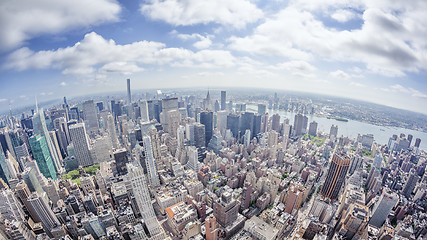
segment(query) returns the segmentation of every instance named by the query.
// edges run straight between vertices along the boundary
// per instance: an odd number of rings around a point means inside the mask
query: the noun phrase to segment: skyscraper
[[[60,172],[63,170],[62,169],[58,154],[54,145],[50,137],[49,131],[48,131],[44,114],[43,109],[41,109],[33,116],[32,120],[34,129],[34,135],[38,134],[44,137],[47,144],[48,149],[52,159],[56,172]]]
[[[34,192],[29,197],[27,201],[29,207],[29,211],[35,213],[33,217],[35,222],[41,222],[44,230],[45,230],[50,237],[53,237],[52,232],[53,229],[61,226],[61,224],[47,203],[45,199],[39,196],[38,193]]]
[[[89,146],[87,138],[85,125],[82,123],[78,123],[69,127],[70,136],[74,147],[75,155],[79,164],[80,165],[84,167],[91,166],[93,163],[89,149]]]
[[[338,126],[336,125],[331,125],[329,137],[331,138],[329,139],[336,139],[338,134],[337,135],[338,131]]]
[[[227,192],[223,192],[220,198],[214,201],[213,204],[213,212],[219,224],[223,227],[227,227],[237,219],[239,206],[237,201],[236,200],[232,198],[231,193]]]
[[[132,188],[138,208],[150,234],[152,240],[158,240],[166,238],[164,231],[161,226],[157,220],[151,201],[150,195],[147,184],[146,184],[144,172],[141,166],[135,161],[135,162],[127,164],[128,174],[129,179],[131,183]]]
[[[127,94],[128,104],[130,104],[132,102],[131,95],[130,83],[130,79],[127,79]]]
[[[350,163],[350,159],[347,155],[340,153],[335,153],[331,161],[328,172],[320,193],[324,198],[328,198],[334,200],[338,198],[338,194],[344,182]]]
[[[47,143],[44,136],[39,135],[35,135],[29,139],[29,141],[33,156],[37,163],[37,165],[41,173],[47,178],[57,179],[57,173],[55,170],[54,164],[50,155]]]
[[[221,91],[221,110],[226,110],[226,91]]]
[[[208,112],[204,111],[200,113],[200,123],[204,125],[205,125],[205,145],[206,147],[209,143],[212,137],[213,133],[213,112]]]
[[[263,115],[266,113],[266,105],[264,104],[258,104],[258,114]]]
[[[408,178],[403,188],[402,193],[402,194],[408,198],[410,197],[417,183],[419,178],[418,175],[416,175],[415,169],[412,169],[409,174]]]
[[[317,134],[317,129],[318,125],[317,122],[314,121],[310,123],[309,128],[308,134],[314,136],[318,135]]]
[[[415,142],[414,147],[419,148],[421,141],[421,139],[420,138],[416,138]]]
[[[299,136],[305,133],[306,133],[307,127],[308,118],[305,116],[301,114],[296,114],[294,120],[294,136]]]
[[[216,219],[214,215],[210,215],[209,217],[205,219],[206,238],[206,240],[218,240],[218,231],[216,225]]]
[[[238,138],[239,134],[239,116],[237,115],[228,115],[227,118],[227,127],[225,128],[230,129],[230,130],[233,135],[233,137]]]
[[[98,130],[99,126],[95,105],[93,100],[88,100],[83,103],[83,110],[84,122],[86,126],[86,128],[90,131],[94,131]]]
[[[280,130],[280,115],[276,113],[277,114],[274,114],[271,118],[271,129],[276,131],[277,132],[281,131]]]
[[[384,187],[382,194],[373,209],[373,214],[369,222],[369,224],[379,228],[382,226],[393,207],[395,206],[399,198],[398,198],[397,194],[392,191],[392,190],[385,188]]]
[[[143,136],[143,142],[145,154],[145,162],[147,169],[147,176],[150,183],[150,185],[154,187],[159,185],[159,179],[156,166],[155,159],[153,153],[151,142],[151,140],[149,136]]]

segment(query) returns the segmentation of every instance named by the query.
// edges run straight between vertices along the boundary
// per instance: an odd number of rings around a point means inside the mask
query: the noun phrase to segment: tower
[[[226,110],[226,91],[221,91],[221,110]]]
[[[33,156],[37,163],[37,165],[41,173],[47,178],[57,179],[57,173],[55,170],[54,164],[52,160],[51,156],[49,152],[48,145],[46,141],[44,136],[39,135],[35,135],[29,139],[29,141]]]
[[[382,226],[393,207],[395,206],[399,198],[398,198],[397,194],[392,191],[389,189],[384,188],[382,194],[379,199],[377,203],[374,207],[372,213],[373,211],[373,214],[369,222],[369,224],[379,228]]]
[[[47,203],[45,199],[39,196],[38,193],[34,192],[29,197],[27,201],[28,203],[29,211],[35,213],[35,215],[31,217],[35,218],[34,221],[43,223],[42,224],[43,228],[47,233],[50,237],[53,237],[52,232],[53,229],[61,226],[60,222],[59,221]]]
[[[147,169],[148,180],[149,180],[151,186],[157,186],[161,183],[159,183],[159,178],[157,172],[155,160],[153,153],[151,142],[151,140],[149,136],[144,136],[143,138],[143,142],[145,153],[145,161]]]
[[[218,231],[216,225],[216,220],[215,216],[211,214],[208,218],[205,219],[206,238],[206,240],[217,240],[218,238]]]
[[[145,180],[144,172],[141,166],[137,162],[127,163],[128,175],[133,191],[137,205],[141,213],[141,215],[144,221],[151,236],[151,240],[152,239],[158,240],[166,238],[164,231],[161,226],[157,220],[151,201],[149,190]]]
[[[97,114],[94,102],[93,100],[88,100],[83,103],[83,110],[84,122],[86,126],[86,128],[90,131],[94,130],[94,131],[98,130],[99,126],[98,121]]]
[[[78,123],[69,127],[70,136],[74,147],[75,155],[80,166],[86,167],[92,165],[93,163],[89,149],[88,141],[87,138],[85,125],[82,123]]]
[[[32,119],[34,132],[34,135],[38,134],[44,137],[47,144],[48,149],[49,153],[51,156],[55,169],[58,173],[62,171],[61,169],[62,169],[58,154],[54,145],[50,137],[50,135],[47,128],[46,121],[43,110],[43,108],[35,114]]]
[[[213,133],[213,113],[211,112],[205,112],[205,111],[200,113],[200,123],[204,125],[205,127],[205,145],[206,147],[209,143],[212,137]]]
[[[350,163],[350,159],[347,155],[340,153],[335,153],[330,164],[328,172],[320,193],[324,198],[328,198],[332,200],[336,200],[338,198],[338,194],[344,182]]]
[[[318,135],[317,134],[317,131],[318,123],[314,121],[309,124],[309,129],[308,134],[314,136]]]
[[[130,104],[132,99],[131,98],[131,94],[130,83],[130,79],[127,79],[127,94],[128,104]]]

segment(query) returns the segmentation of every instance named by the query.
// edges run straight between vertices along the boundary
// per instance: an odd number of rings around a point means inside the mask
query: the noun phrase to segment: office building
[[[227,127],[225,128],[230,129],[230,130],[233,135],[234,138],[238,138],[239,136],[239,116],[237,115],[228,115],[227,118]]]
[[[239,206],[238,202],[234,199],[232,197],[230,193],[228,192],[224,192],[213,204],[213,211],[215,218],[216,216],[217,221],[222,227],[226,227],[230,225],[237,219]]]
[[[341,219],[339,226],[337,230],[338,234],[342,236],[345,239],[353,239],[357,234],[359,240],[366,229],[369,218],[369,208],[363,204],[357,203],[353,203],[350,207],[346,212],[346,213]]]
[[[34,192],[29,196],[29,197],[27,201],[28,203],[29,211],[35,213],[33,217],[35,222],[41,222],[43,228],[50,237],[54,237],[52,231],[56,228],[61,227],[61,224],[48,204],[44,198],[40,197],[38,193]]]
[[[210,216],[205,219],[206,238],[206,240],[218,240],[218,231],[216,223],[216,219],[214,215],[212,213]]]
[[[93,163],[92,157],[90,153],[87,135],[85,125],[82,123],[78,123],[69,127],[70,136],[74,147],[75,156],[80,166],[87,167],[87,166],[91,166]]]
[[[338,194],[344,182],[350,163],[350,159],[347,155],[340,153],[336,153],[332,158],[326,178],[320,193],[324,198],[328,198],[332,200],[336,200],[338,198]]]
[[[333,140],[337,138],[338,132],[338,126],[336,125],[331,125],[330,132],[329,136],[331,140]]]
[[[207,146],[211,139],[213,135],[213,112],[208,112],[204,111],[200,113],[200,123],[204,125],[205,127],[205,146]]]
[[[309,129],[308,134],[312,136],[316,136],[317,135],[317,131],[318,123],[314,121],[309,124]]]
[[[405,197],[410,198],[413,191],[414,190],[417,183],[419,179],[419,177],[416,173],[414,169],[413,168],[410,172],[406,182],[403,188],[402,193]]]
[[[392,209],[396,204],[398,202],[399,198],[396,193],[395,194],[392,190],[385,188],[384,188],[382,193],[379,199],[374,207],[372,212],[373,212],[371,219],[369,220],[369,224],[379,228],[382,226]]]
[[[97,113],[94,102],[93,100],[88,100],[84,102],[83,101],[82,107],[83,105],[83,112],[84,122],[87,130],[88,129],[90,131],[97,131],[99,127]]]
[[[308,118],[305,116],[301,114],[297,114],[296,116],[295,114],[293,130],[294,134],[292,135],[296,136],[299,136],[306,133],[307,128]]]
[[[153,153],[152,147],[151,140],[149,136],[143,136],[143,143],[145,155],[145,162],[147,170],[147,175],[150,185],[154,187],[159,186],[160,184],[158,175],[154,156]]]
[[[41,173],[47,178],[57,179],[57,173],[55,169],[54,164],[50,155],[48,145],[45,139],[47,139],[45,137],[40,135],[37,135],[30,138],[29,141],[33,156],[37,163],[37,165]]]
[[[266,105],[264,104],[258,104],[258,114],[261,115],[265,115],[266,111]]]
[[[226,110],[226,91],[221,91],[221,110]]]
[[[271,130],[275,130],[277,132],[281,131],[280,130],[280,115],[276,113],[277,114],[274,114],[271,118]]]
[[[143,219],[149,232],[151,237],[150,239],[157,240],[166,238],[164,231],[158,221],[155,214],[152,203],[148,187],[146,183],[145,178],[144,172],[141,166],[137,162],[127,163],[128,175],[137,205]]]
[[[41,110],[35,114],[32,119],[34,132],[33,135],[37,135],[38,134],[44,137],[47,144],[48,149],[56,171],[58,172],[62,172],[62,169],[60,161],[59,156],[53,143],[50,137],[49,131],[48,131],[44,114],[43,109],[39,109]]]

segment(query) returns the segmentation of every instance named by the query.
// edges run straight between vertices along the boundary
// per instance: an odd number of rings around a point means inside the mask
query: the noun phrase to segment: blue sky
[[[133,89],[188,87],[244,87],[267,88],[317,93],[363,100],[427,114],[427,1],[414,0],[409,4],[403,1],[307,0],[290,1],[232,0],[157,0],[145,1],[83,0],[65,1],[43,0],[36,1],[26,0],[19,1],[5,0],[0,2],[0,110],[32,104],[35,96],[41,101],[87,94],[125,90],[125,78],[131,78]]]

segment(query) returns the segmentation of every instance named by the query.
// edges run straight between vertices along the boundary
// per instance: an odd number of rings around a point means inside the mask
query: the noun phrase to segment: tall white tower
[[[160,185],[155,160],[153,154],[151,142],[151,140],[149,136],[144,136],[143,138],[143,142],[145,154],[145,161],[147,169],[148,178],[151,186],[158,186]]]

